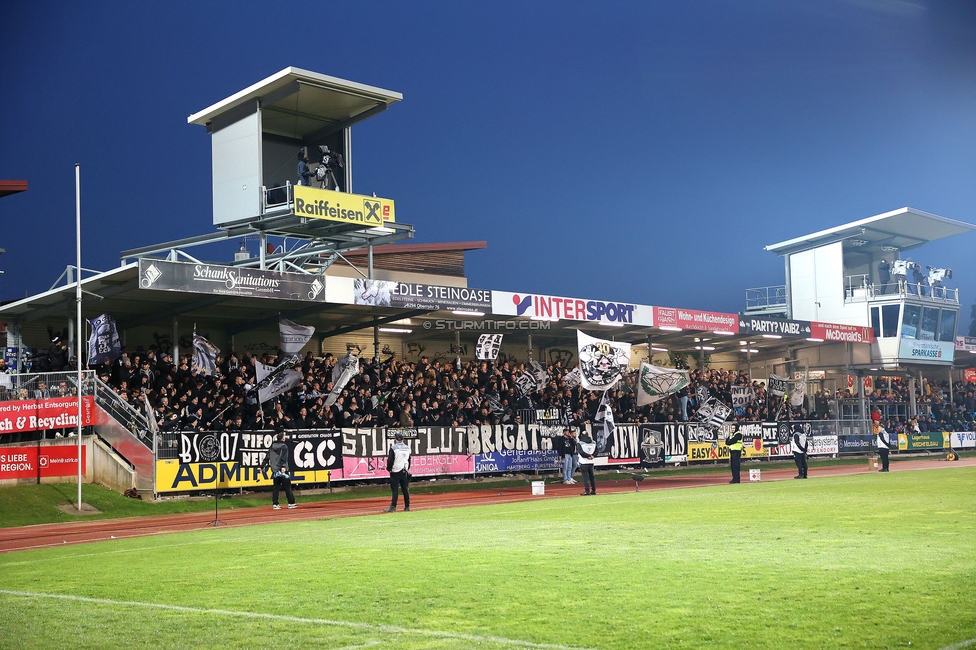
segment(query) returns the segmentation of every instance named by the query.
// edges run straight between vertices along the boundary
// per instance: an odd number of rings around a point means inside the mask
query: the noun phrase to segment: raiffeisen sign
[[[593,300],[525,293],[515,293],[492,290],[492,313],[497,315],[526,316],[537,319],[599,322],[626,325],[653,326],[653,310],[651,306],[611,301]]]

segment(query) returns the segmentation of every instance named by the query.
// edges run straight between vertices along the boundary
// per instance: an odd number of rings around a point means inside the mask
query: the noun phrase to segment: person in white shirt
[[[889,451],[891,447],[890,437],[884,427],[878,424],[876,434],[876,445],[882,465],[880,472],[889,472]]]
[[[798,471],[798,475],[793,478],[797,479],[807,479],[807,438],[803,429],[803,425],[797,424],[791,437],[791,448]]]
[[[592,440],[588,434],[584,433],[579,437],[578,446],[579,468],[581,472],[584,486],[584,496],[596,494],[595,478],[594,471],[594,456],[596,449],[596,443]]]
[[[391,506],[383,512],[396,512],[398,496],[398,489],[402,489],[404,501],[404,512],[410,511],[409,481],[410,477],[409,471],[411,459],[410,447],[403,442],[403,434],[398,432],[395,436],[396,443],[390,447],[387,462],[387,470],[390,474],[390,479],[392,494]]]

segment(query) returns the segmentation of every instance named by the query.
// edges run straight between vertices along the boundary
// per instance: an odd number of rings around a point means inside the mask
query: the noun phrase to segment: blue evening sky
[[[209,138],[202,127],[188,125],[185,117],[289,65],[402,92],[405,101],[354,129],[354,191],[395,198],[398,219],[417,226],[418,242],[488,240],[488,249],[467,255],[471,286],[734,312],[743,310],[745,288],[783,283],[782,261],[762,246],[906,205],[976,224],[976,2],[921,0],[747,0],[648,2],[533,2],[69,3],[23,2],[5,8],[0,26],[0,179],[28,179],[30,191],[0,200],[1,299],[46,290],[74,256],[74,162],[82,162],[84,266],[104,270],[118,264],[119,250],[212,231]],[[976,232],[928,245],[910,256],[923,264],[951,266],[963,291],[962,331],[976,293]]]

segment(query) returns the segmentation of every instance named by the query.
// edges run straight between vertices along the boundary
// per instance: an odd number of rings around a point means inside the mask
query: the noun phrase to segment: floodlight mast
[[[81,219],[80,196],[80,164],[76,163],[75,168],[76,194],[76,290],[76,358],[77,380],[77,428],[78,444],[77,448],[78,458],[78,513],[82,512],[82,482],[83,478],[82,457],[82,417],[83,409],[82,405],[83,395],[82,372],[82,336],[83,328],[82,324],[81,253]]]

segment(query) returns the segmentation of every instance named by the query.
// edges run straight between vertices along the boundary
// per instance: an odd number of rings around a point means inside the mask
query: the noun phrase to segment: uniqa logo
[[[520,298],[518,294],[514,294],[513,297],[513,302],[516,306],[517,310],[517,315],[519,316],[523,315],[532,304],[532,299],[531,295]]]

